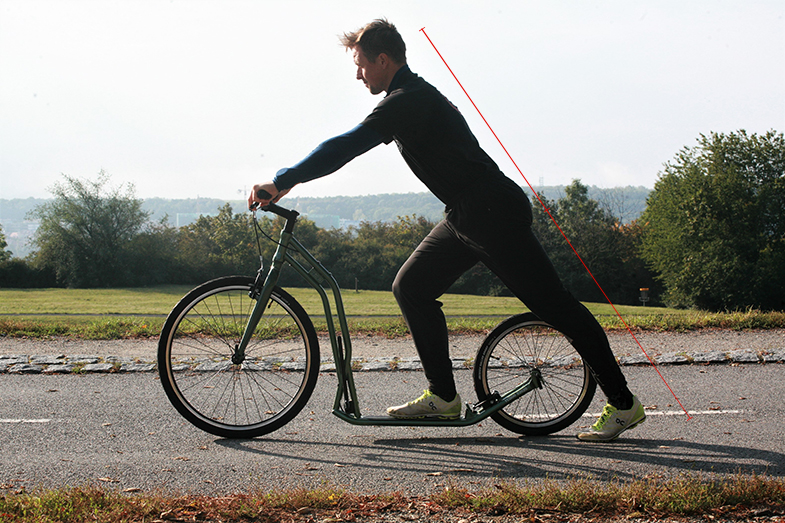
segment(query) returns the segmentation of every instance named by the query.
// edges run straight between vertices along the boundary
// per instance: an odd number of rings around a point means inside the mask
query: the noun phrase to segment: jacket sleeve
[[[334,172],[354,158],[364,153],[383,142],[382,136],[375,130],[368,126],[360,124],[348,132],[330,139],[322,143],[305,158],[294,166],[279,170],[273,179],[273,183],[280,190],[288,189],[298,184],[322,177]]]

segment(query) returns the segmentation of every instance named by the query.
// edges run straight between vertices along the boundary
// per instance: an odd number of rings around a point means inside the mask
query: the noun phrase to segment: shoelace
[[[428,392],[426,389],[421,396],[407,403],[407,407],[418,403],[419,402],[424,402],[429,396]]]
[[[596,430],[601,430],[608,419],[617,409],[610,405],[606,405],[604,408],[599,420],[591,427]]]

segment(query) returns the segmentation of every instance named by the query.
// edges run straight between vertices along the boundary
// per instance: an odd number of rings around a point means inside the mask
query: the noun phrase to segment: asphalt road
[[[425,494],[453,483],[476,489],[501,481],[526,482],[580,478],[602,480],[639,478],[650,475],[757,473],[780,477],[785,476],[785,405],[785,364],[727,365],[659,366],[665,382],[651,366],[624,368],[633,389],[647,407],[648,421],[611,444],[580,443],[574,436],[580,426],[589,426],[594,420],[586,417],[562,433],[540,438],[517,437],[489,420],[468,428],[357,427],[342,422],[330,413],[336,382],[334,374],[322,374],[310,404],[291,424],[268,436],[252,440],[224,440],[200,431],[183,420],[168,402],[154,373],[95,375],[0,375],[0,487],[11,490],[99,484],[118,489],[215,494],[261,489],[320,486],[327,482],[359,492],[401,491],[408,494]],[[385,407],[417,396],[425,384],[421,372],[360,372],[355,376],[364,414],[381,413]],[[470,371],[458,371],[459,391],[465,400],[473,399]],[[596,415],[604,402],[599,394],[589,411]],[[687,416],[674,397],[692,414]]]

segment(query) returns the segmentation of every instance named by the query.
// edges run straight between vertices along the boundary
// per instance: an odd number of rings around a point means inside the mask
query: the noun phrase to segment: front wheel
[[[529,435],[546,435],[562,430],[580,418],[592,401],[597,386],[589,370],[575,350],[567,337],[531,313],[525,313],[508,318],[492,330],[481,345],[475,362],[473,375],[475,390],[480,401],[487,399],[494,391],[504,394],[528,379],[533,368],[538,369],[542,376],[543,388],[532,391],[492,415],[494,420],[507,429],[517,433]]]
[[[277,430],[296,416],[305,405],[314,389],[320,366],[319,349],[315,330],[306,312],[288,293],[276,287],[247,347],[243,358],[236,357],[235,352],[256,302],[248,296],[254,280],[250,277],[234,276],[210,281],[192,290],[172,310],[163,327],[158,347],[158,368],[161,381],[168,398],[180,414],[197,427],[218,436],[230,438],[251,438]]]

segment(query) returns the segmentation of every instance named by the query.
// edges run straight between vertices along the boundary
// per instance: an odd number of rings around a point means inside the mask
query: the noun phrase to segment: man
[[[407,67],[404,42],[395,27],[385,20],[377,20],[354,32],[342,35],[341,42],[352,54],[357,70],[357,76],[373,95],[385,92],[385,97],[362,123],[350,131],[320,144],[311,154],[295,166],[279,170],[272,181],[255,185],[248,200],[249,206],[277,201],[297,184],[332,173],[357,156],[383,143],[395,141],[404,159],[418,178],[446,205],[446,217],[426,237],[400,269],[392,288],[420,357],[429,386],[422,396],[406,404],[386,409],[390,417],[454,419],[460,418],[461,402],[456,390],[449,356],[447,327],[438,298],[466,271],[481,261],[533,312],[569,337],[608,398],[608,404],[592,429],[577,436],[584,441],[609,441],[645,420],[643,407],[630,391],[608,344],[607,336],[592,315],[562,285],[551,262],[531,231],[532,215],[530,203],[522,189],[503,174],[493,160],[482,150],[461,114],[444,96]],[[260,190],[266,191],[272,198],[259,198]]]

